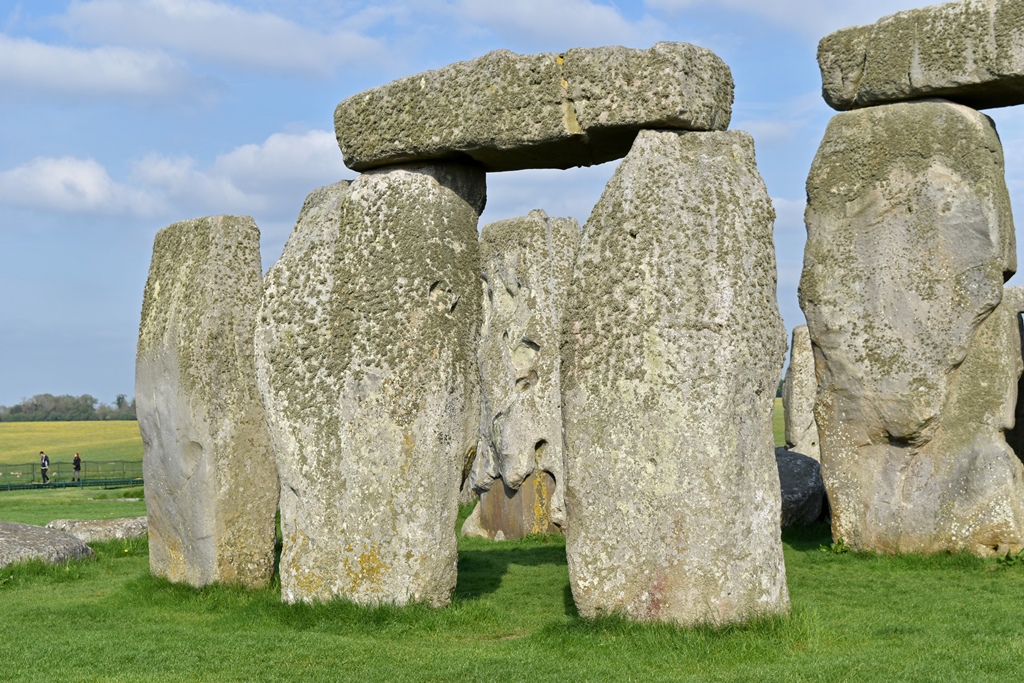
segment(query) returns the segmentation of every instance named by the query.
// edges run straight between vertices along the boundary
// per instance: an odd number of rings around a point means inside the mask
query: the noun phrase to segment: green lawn
[[[38,462],[40,450],[45,451],[54,466],[58,463],[71,463],[75,452],[79,452],[84,461],[141,461],[143,453],[142,441],[137,421],[81,421],[77,422],[0,422],[0,464],[18,464]]]
[[[108,489],[88,487],[80,489],[72,488],[37,490],[7,491],[0,490],[0,521],[12,521],[43,526],[55,519],[110,519],[145,515],[146,511],[142,487]],[[124,501],[123,498],[137,498],[137,501]]]
[[[0,570],[0,638],[5,645],[0,679],[24,681],[192,681],[196,680],[407,681],[999,681],[1018,680],[1024,660],[1024,569],[961,555],[890,557],[819,552],[819,545],[829,541],[827,527],[820,526],[784,536],[793,616],[719,631],[580,619],[573,609],[562,538],[544,537],[501,543],[469,538],[460,541],[458,588],[452,605],[439,611],[424,607],[364,609],[339,601],[319,606],[281,605],[279,587],[251,592],[222,586],[197,590],[150,577],[145,541],[96,545],[98,559],[50,567],[35,563]],[[84,510],[85,502],[71,500],[66,510]],[[7,518],[4,495],[0,494],[0,518]]]
[[[543,537],[499,543],[476,539],[460,539],[458,587],[452,605],[438,611],[423,607],[363,609],[340,601],[314,606],[281,604],[279,585],[258,592],[218,586],[196,590],[150,577],[145,540],[96,544],[97,559],[49,567],[36,562],[0,569],[0,640],[4,645],[0,680],[46,681],[566,681],[1018,681],[1024,661],[1024,568],[963,555],[893,557],[820,552],[819,547],[830,541],[827,525],[784,533],[784,547],[793,611],[791,617],[719,630],[636,624],[610,619],[591,622],[578,618],[571,601],[563,538]],[[111,500],[140,495],[140,489],[0,492],[0,519],[43,523],[57,517],[98,518],[144,514],[144,504]]]

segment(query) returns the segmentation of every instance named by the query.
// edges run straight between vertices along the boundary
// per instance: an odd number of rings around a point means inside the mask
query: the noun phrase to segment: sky
[[[357,175],[345,167],[333,133],[333,110],[340,100],[389,81],[503,48],[524,54],[608,45],[646,48],[661,40],[691,42],[712,50],[731,67],[736,85],[731,127],[753,135],[760,169],[776,210],[775,239],[779,273],[778,304],[788,330],[804,321],[796,297],[806,232],[802,222],[807,171],[832,112],[821,99],[815,47],[822,36],[845,26],[868,23],[893,12],[928,3],[896,0],[416,0],[412,1],[280,0],[107,0],[0,2],[0,342],[0,405],[12,405],[36,394],[89,394],[108,404],[119,394],[134,395],[134,360],[143,291],[156,231],[178,220],[214,214],[251,214],[260,228],[264,270],[278,258],[309,191]],[[615,168],[616,162],[589,168],[488,174],[488,204],[479,225],[542,208],[551,216],[574,216],[582,226]],[[1024,162],[1012,153],[1024,148],[1024,113],[1012,108],[986,111],[995,120],[1007,153],[1007,179],[1016,213],[1024,211]]]

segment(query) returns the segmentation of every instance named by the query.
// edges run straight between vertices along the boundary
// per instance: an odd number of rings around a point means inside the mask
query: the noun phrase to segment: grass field
[[[108,519],[146,515],[146,511],[142,487],[112,489],[92,488],[79,489],[71,488],[44,490],[0,491],[0,521],[12,521],[43,526],[56,519]],[[123,498],[136,498],[141,500],[127,501]]]
[[[39,462],[39,451],[45,451],[53,464],[71,462],[76,451],[80,453],[83,460],[120,460],[141,461],[144,454],[137,421],[82,421],[78,422],[0,422],[0,464],[17,464]]]
[[[478,539],[460,539],[458,585],[450,607],[361,608],[339,601],[315,606],[281,604],[278,584],[256,592],[221,586],[193,589],[150,577],[146,540],[96,544],[97,559],[49,566],[34,562],[0,569],[0,642],[4,643],[0,680],[41,681],[646,681],[996,681],[1019,680],[1024,653],[1024,568],[964,555],[890,557],[822,552],[819,548],[830,541],[827,525],[787,532],[783,537],[793,615],[741,627],[687,630],[608,619],[591,622],[578,618],[571,599],[563,538],[549,536],[499,543]],[[0,520],[43,523],[57,517],[100,518],[144,514],[144,503],[112,500],[140,495],[140,489],[125,490],[0,492]]]
[[[589,622],[578,617],[572,603],[562,538],[544,537],[501,543],[466,538],[460,542],[458,583],[453,604],[438,611],[423,607],[365,609],[339,601],[315,606],[281,604],[278,586],[255,592],[216,586],[197,590],[150,577],[145,541],[97,545],[97,559],[51,567],[33,563],[0,570],[0,637],[5,646],[0,678],[22,681],[287,681],[1019,681],[1023,651],[1024,569],[966,556],[904,557],[821,553],[818,548],[829,539],[825,526],[785,535],[785,551],[793,610],[792,617],[719,630],[633,624],[614,619]]]

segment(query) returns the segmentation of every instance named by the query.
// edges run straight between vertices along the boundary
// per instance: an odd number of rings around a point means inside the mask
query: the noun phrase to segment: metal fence
[[[90,460],[82,462],[81,473],[81,481],[73,480],[73,465],[69,463],[51,463],[48,473],[50,483],[46,485],[58,488],[70,486],[93,486],[135,484],[143,484],[142,461],[98,461]],[[39,462],[10,465],[0,465],[0,490],[19,489],[44,486]]]

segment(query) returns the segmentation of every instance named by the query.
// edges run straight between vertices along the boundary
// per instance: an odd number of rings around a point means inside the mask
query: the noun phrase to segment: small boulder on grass
[[[53,564],[57,564],[68,560],[85,558],[93,556],[93,551],[81,540],[66,532],[33,525],[10,522],[0,522],[0,567],[27,560],[36,559]]]
[[[74,520],[64,519],[54,520],[46,525],[46,529],[54,529],[66,532],[86,543],[137,538],[146,536],[148,532],[147,516],[111,519],[103,520]]]
[[[818,461],[806,455],[779,446],[774,450],[779,474],[781,493],[781,528],[785,529],[792,526],[806,526],[814,523],[822,517],[826,495]]]

